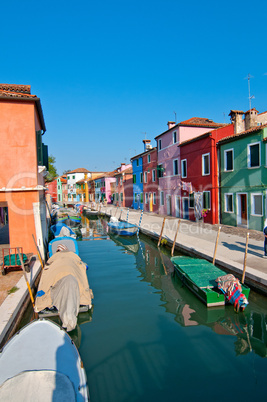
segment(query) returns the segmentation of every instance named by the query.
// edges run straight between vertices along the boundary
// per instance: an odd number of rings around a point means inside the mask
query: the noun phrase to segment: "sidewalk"
[[[196,223],[188,220],[180,219],[180,225],[175,244],[175,251],[187,253],[191,256],[200,257],[212,261],[213,259],[219,226],[221,227],[217,246],[215,264],[221,268],[231,272],[241,279],[243,273],[245,252],[246,247],[247,229],[220,225],[212,225],[201,222]],[[250,287],[267,294],[267,259],[263,259],[263,250],[264,238],[263,233],[251,230],[249,234],[248,246],[246,262],[245,281]],[[158,240],[161,232],[164,216],[144,211],[139,231]],[[162,237],[168,241],[168,245],[172,247],[179,219],[169,216],[166,217]],[[107,206],[101,208],[101,212],[126,220],[128,209],[118,207]],[[128,222],[139,225],[141,211],[130,209],[129,213]]]

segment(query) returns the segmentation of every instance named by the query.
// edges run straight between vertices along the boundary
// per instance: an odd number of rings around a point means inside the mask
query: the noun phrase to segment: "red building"
[[[57,201],[57,179],[56,179],[51,182],[47,182],[46,184],[47,190],[46,194],[49,194],[51,198],[51,202],[54,203],[58,202]]]
[[[232,123],[223,127],[204,134],[190,140],[183,142],[179,145],[180,149],[180,159],[181,170],[180,174],[181,180],[181,207],[180,216],[185,219],[196,220],[203,218],[206,223],[216,224],[219,223],[219,191],[218,172],[217,143],[220,139],[234,135],[234,127]]]
[[[113,202],[117,205],[123,207],[131,207],[133,200],[133,187],[132,183],[133,179],[133,173],[131,164],[126,165],[122,163],[120,168],[118,168],[116,173],[114,173],[114,177],[116,181],[113,186],[112,191],[115,196]]]
[[[150,148],[150,140],[149,144],[145,144],[146,150],[142,157],[143,161],[143,182],[144,204],[144,211],[148,211],[157,213],[159,208],[158,191],[158,187],[157,164],[157,147]],[[149,141],[147,140],[142,141],[147,143]]]

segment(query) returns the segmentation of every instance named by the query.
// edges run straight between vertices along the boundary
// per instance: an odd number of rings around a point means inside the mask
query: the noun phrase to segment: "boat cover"
[[[4,382],[0,388],[0,401],[37,401],[41,402],[50,401],[56,402],[69,401],[76,401],[76,397],[73,385],[69,378],[64,374],[55,371],[45,370],[40,371],[25,371]]]
[[[247,299],[246,297],[242,292],[242,287],[240,281],[235,276],[231,274],[227,274],[219,277],[215,280],[218,284],[218,288],[223,292],[230,303],[233,304],[236,311],[239,311],[239,309],[244,310],[247,305],[249,304]]]
[[[54,254],[48,261],[43,271],[39,285],[35,303],[35,311],[39,312],[47,308],[51,308],[54,306],[58,309],[59,315],[62,321],[62,325],[70,331],[76,327],[78,311],[79,312],[79,305],[87,305],[91,308],[93,293],[89,286],[89,285],[86,273],[86,264],[83,263],[79,256],[71,251],[62,251]]]

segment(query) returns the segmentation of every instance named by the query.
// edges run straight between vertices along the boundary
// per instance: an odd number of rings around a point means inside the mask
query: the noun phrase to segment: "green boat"
[[[174,265],[175,271],[183,283],[208,307],[221,306],[225,305],[226,301],[225,295],[218,289],[218,285],[216,279],[228,274],[226,272],[218,268],[210,262],[202,259],[180,256],[176,257],[172,257],[171,260]],[[246,297],[248,299],[250,288],[243,284],[242,285],[242,292]]]

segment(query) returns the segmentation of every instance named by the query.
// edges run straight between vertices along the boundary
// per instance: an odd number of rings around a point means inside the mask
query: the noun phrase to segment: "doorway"
[[[183,218],[185,219],[189,219],[189,200],[186,196],[184,199],[183,197]]]
[[[175,216],[178,218],[182,217],[181,216],[180,199],[180,196],[175,196]]]
[[[237,194],[237,224],[238,226],[247,227],[248,222],[247,219],[247,194],[245,193],[241,194]]]
[[[171,195],[167,195],[166,197],[167,207],[167,215],[171,216],[172,214],[172,210],[171,199]]]

